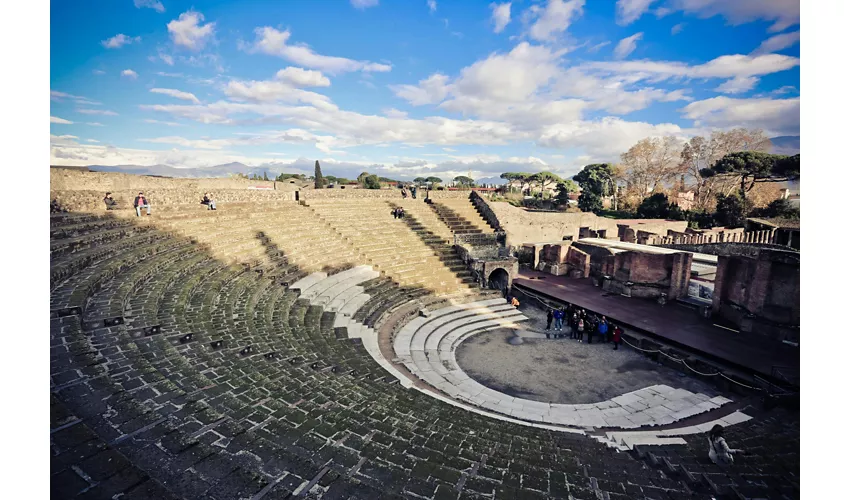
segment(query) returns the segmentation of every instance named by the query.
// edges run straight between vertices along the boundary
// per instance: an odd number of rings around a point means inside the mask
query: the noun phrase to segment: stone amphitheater
[[[137,218],[127,204],[137,186],[115,189],[124,209],[107,212],[96,204],[104,193],[57,185],[50,194],[70,211],[50,215],[51,275],[51,491],[54,498],[172,498],[255,499],[290,498],[530,498],[621,499],[800,498],[798,414],[658,384],[595,404],[554,404],[516,398],[490,389],[463,373],[454,356],[463,340],[496,328],[514,328],[532,337],[541,335],[520,327],[527,317],[506,303],[499,291],[482,289],[452,247],[453,233],[490,233],[494,231],[463,192],[433,192],[433,204],[401,199],[397,191],[304,191],[296,202],[292,191],[251,191],[230,186],[221,189],[215,213],[196,204],[205,187],[185,184],[178,188],[158,186],[145,192],[153,203],[153,216]],[[725,427],[730,446],[748,450],[730,469],[720,469],[707,458],[706,431],[717,422]],[[399,221],[389,213],[401,205],[408,215]]]

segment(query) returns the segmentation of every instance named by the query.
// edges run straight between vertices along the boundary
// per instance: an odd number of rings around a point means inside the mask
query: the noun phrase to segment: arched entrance
[[[508,273],[505,269],[501,268],[497,268],[492,271],[488,277],[488,288],[498,290],[503,290],[507,289],[510,285],[510,278]]]

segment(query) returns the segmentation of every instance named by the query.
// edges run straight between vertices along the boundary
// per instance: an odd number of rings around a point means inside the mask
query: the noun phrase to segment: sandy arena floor
[[[637,352],[622,346],[615,352],[612,344],[598,343],[589,344],[570,339],[525,339],[525,344],[513,346],[507,342],[514,335],[509,329],[498,329],[475,336],[463,342],[457,351],[457,361],[465,372],[480,383],[495,390],[518,397],[545,402],[576,404],[600,402],[622,394],[656,384],[663,384],[713,396],[721,394],[711,386],[665,366],[659,365]],[[523,306],[520,310],[532,319],[523,325],[530,331],[542,332],[545,325],[545,314],[537,308]]]

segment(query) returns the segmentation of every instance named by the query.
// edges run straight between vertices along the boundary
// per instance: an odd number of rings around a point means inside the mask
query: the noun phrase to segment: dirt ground
[[[713,387],[668,367],[657,364],[635,351],[623,346],[614,352],[612,344],[598,343],[589,344],[570,339],[525,339],[522,345],[510,345],[507,340],[514,335],[510,329],[498,329],[474,336],[463,342],[457,350],[457,362],[468,375],[487,387],[511,395],[537,401],[570,404],[581,404],[598,402],[655,384],[663,384],[713,396],[720,394]],[[545,314],[542,310],[524,305],[520,310],[532,319],[523,324],[528,331],[543,332],[545,325]]]

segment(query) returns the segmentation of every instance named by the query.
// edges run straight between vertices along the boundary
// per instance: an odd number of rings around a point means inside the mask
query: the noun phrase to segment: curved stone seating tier
[[[51,261],[51,490],[55,498],[377,498],[381,497],[442,498],[655,498],[715,494],[706,480],[698,486],[650,466],[647,460],[576,433],[552,432],[556,426],[533,426],[418,387],[414,388],[385,368],[396,366],[380,357],[374,328],[396,308],[420,297],[423,303],[440,299],[427,289],[402,286],[346,257],[334,260],[328,245],[355,250],[335,237],[321,238],[307,224],[250,216],[264,207],[241,207],[239,216],[201,226],[199,219],[214,220],[227,211],[207,212],[192,206],[168,211],[155,206],[154,217],[117,219],[71,214],[51,217],[51,244],[58,256]],[[297,262],[306,262],[325,275],[307,287],[298,282],[311,274]],[[310,210],[292,205],[279,210],[310,221]],[[704,453],[703,442],[680,446],[682,455]],[[437,347],[460,342],[460,327],[447,334]],[[156,218],[161,215],[181,219],[179,228]],[[118,223],[141,228],[97,236],[120,227]],[[764,469],[763,482],[784,480]],[[713,485],[723,485],[720,477],[710,476]]]
[[[547,403],[513,397],[488,388],[472,379],[458,366],[455,356],[458,345],[467,337],[498,327],[517,328],[516,322],[526,318],[501,298],[447,307],[432,312],[426,317],[415,318],[404,326],[393,339],[393,348],[397,358],[410,372],[442,392],[454,398],[500,414],[528,421],[562,426],[635,428],[670,424],[679,420],[718,408],[731,401],[721,396],[713,397],[663,385],[656,385],[622,395],[607,401],[591,404],[565,404]]]

